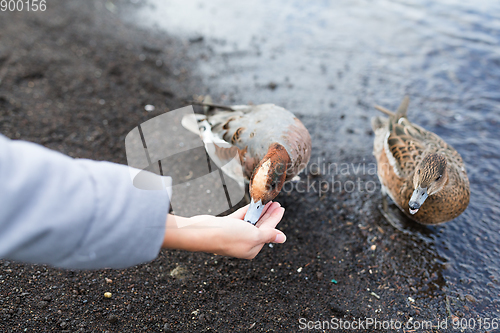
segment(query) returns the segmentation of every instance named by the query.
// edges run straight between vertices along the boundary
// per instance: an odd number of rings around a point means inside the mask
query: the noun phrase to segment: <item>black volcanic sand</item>
[[[75,271],[56,269],[46,266],[0,261],[0,331],[130,332],[135,331],[197,332],[207,331],[228,332],[246,331],[283,332],[300,331],[299,318],[313,321],[335,319],[350,320],[433,320],[434,324],[451,316],[473,316],[474,312],[457,299],[445,295],[442,288],[445,283],[441,273],[445,264],[425,235],[431,229],[414,226],[423,236],[419,238],[397,230],[383,219],[378,209],[381,198],[379,192],[350,191],[351,187],[331,190],[335,180],[371,187],[377,180],[373,172],[357,173],[352,167],[365,162],[364,157],[344,154],[340,162],[336,153],[321,155],[315,151],[311,160],[325,159],[326,163],[353,163],[349,172],[336,171],[334,180],[315,171],[303,174],[299,191],[309,181],[315,188],[301,194],[296,190],[281,194],[277,199],[287,210],[279,228],[289,236],[285,244],[265,247],[256,259],[248,261],[207,254],[178,251],[162,251],[154,262],[123,270]],[[163,112],[184,106],[193,95],[206,93],[209,89],[201,87],[194,71],[196,60],[186,55],[191,42],[159,34],[155,35],[123,24],[112,12],[114,6],[91,2],[51,1],[45,13],[0,13],[0,132],[13,139],[29,140],[72,156],[125,163],[124,136],[140,123]],[[311,132],[328,131],[327,122],[319,119],[303,121]],[[156,105],[156,111],[149,113],[143,110],[146,104]],[[320,195],[317,190],[319,182],[328,189]],[[422,332],[446,331],[437,328],[418,330]],[[105,291],[112,293],[111,298],[104,298]]]

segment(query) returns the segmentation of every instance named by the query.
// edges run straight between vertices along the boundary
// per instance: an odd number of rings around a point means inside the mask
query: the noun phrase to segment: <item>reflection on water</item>
[[[316,156],[338,157],[337,152],[346,147],[354,154],[371,158],[372,136],[366,134],[370,131],[369,117],[377,113],[371,106],[376,103],[394,109],[407,92],[412,98],[409,111],[410,119],[441,136],[462,154],[468,169],[472,193],[469,209],[453,222],[426,231],[410,229],[409,239],[419,246],[423,241],[435,262],[422,264],[429,281],[426,288],[441,290],[461,299],[470,294],[478,301],[473,305],[480,314],[498,314],[500,289],[500,172],[500,39],[500,2],[486,1],[465,4],[458,0],[438,1],[345,0],[341,1],[254,1],[240,2],[221,0],[207,2],[178,0],[165,1],[150,0],[148,5],[134,10],[133,20],[152,26],[156,25],[172,33],[184,35],[201,54],[200,66],[210,93],[223,102],[273,102],[288,108],[298,114],[311,131]]]

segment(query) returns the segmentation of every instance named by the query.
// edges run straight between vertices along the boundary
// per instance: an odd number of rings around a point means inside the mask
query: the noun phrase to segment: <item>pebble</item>
[[[112,293],[108,292],[105,292],[104,295],[105,298],[111,298],[112,297]]]
[[[50,302],[52,299],[53,298],[49,295],[47,295],[43,297],[43,301]]]
[[[476,302],[476,299],[474,298],[475,297],[469,294],[468,294],[464,297],[468,300],[467,301],[475,303],[473,302]]]
[[[48,304],[48,302],[46,301],[42,301],[38,302],[38,307],[41,308],[45,308]]]
[[[278,85],[274,82],[269,82],[267,86],[267,88],[271,90],[275,90],[276,89]]]
[[[170,272],[170,276],[175,278],[181,280],[187,277],[188,275],[188,270],[182,266],[178,266],[175,268]]]
[[[112,283],[113,281],[111,279],[107,278],[105,278],[106,283]]]
[[[115,314],[110,314],[107,318],[108,322],[112,323],[113,324],[117,323],[119,320],[118,316],[114,315]]]

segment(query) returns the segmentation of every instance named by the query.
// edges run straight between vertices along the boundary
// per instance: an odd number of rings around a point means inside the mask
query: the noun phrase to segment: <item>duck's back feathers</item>
[[[284,146],[290,156],[291,166],[287,172],[287,179],[291,179],[301,171],[308,163],[311,151],[311,139],[309,133],[302,123],[292,113],[281,107],[272,104],[231,106],[234,111],[216,109],[209,112],[207,118],[211,126],[213,133],[223,140],[237,147],[242,151],[245,150],[244,166],[246,171],[251,175],[253,169],[262,158],[267,154],[270,144],[278,143]]]

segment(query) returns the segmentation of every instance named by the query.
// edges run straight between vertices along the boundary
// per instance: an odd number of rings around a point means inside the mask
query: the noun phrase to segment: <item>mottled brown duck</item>
[[[407,118],[409,99],[407,95],[396,112],[392,112],[377,105],[377,109],[387,114],[388,118],[377,116],[372,119],[372,126],[375,133],[374,148],[373,152],[377,160],[378,176],[382,185],[383,195],[388,195],[401,210],[410,218],[422,224],[437,224],[449,221],[459,216],[468,206],[470,194],[469,182],[463,160],[457,151],[437,135],[417,125],[411,123]]]

